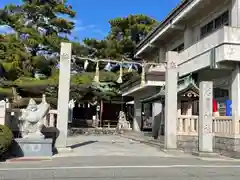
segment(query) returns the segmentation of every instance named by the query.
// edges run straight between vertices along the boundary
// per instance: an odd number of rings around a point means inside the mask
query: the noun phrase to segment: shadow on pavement
[[[99,141],[88,141],[84,142],[72,145],[70,147],[73,149],[84,146],[98,142]]]

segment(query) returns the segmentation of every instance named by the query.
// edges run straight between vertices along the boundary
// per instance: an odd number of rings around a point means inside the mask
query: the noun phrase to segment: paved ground
[[[78,157],[56,158],[51,161],[20,163],[8,163],[0,164],[0,175],[1,179],[16,180],[36,180],[34,179],[43,180],[77,180],[81,179],[113,180],[113,179],[118,180],[126,179],[133,180],[152,180],[156,179],[171,180],[214,180],[212,179],[221,180],[225,180],[227,179],[236,180],[240,178],[240,161],[207,161],[191,158],[152,157],[136,156],[132,157],[120,156],[89,156],[87,157]]]
[[[155,148],[153,148],[147,145],[134,141],[122,137],[111,135],[113,136],[83,136],[73,137],[68,139],[68,145],[72,147],[74,152],[69,154],[71,156],[150,156],[169,157],[169,155]],[[56,156],[62,156],[62,154],[61,154]]]
[[[120,137],[116,136],[78,136],[80,137],[69,138],[68,144],[73,147],[74,152],[67,154],[55,156],[52,160],[35,162],[22,162],[0,163],[0,179],[13,180],[77,180],[81,179],[88,180],[95,180],[93,179],[101,180],[128,180],[153,180],[157,179],[170,180],[211,180],[209,179],[224,180],[228,179],[235,180],[240,179],[240,161],[224,158],[213,159],[211,158],[199,159],[193,156],[173,153],[166,153],[152,147]]]

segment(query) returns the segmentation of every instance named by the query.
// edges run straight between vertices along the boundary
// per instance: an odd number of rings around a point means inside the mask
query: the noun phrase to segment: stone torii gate
[[[166,81],[165,100],[165,149],[177,149],[177,92],[178,70],[177,63],[179,62],[179,58],[178,53],[171,51],[166,54],[167,61],[166,76],[165,83]],[[213,122],[212,113],[212,109],[213,87],[213,83],[210,81],[201,81],[200,84],[199,110],[199,131],[198,135],[199,139],[199,153],[213,153],[213,145],[212,120]]]
[[[72,47],[71,43],[61,43],[60,60],[59,89],[58,87],[58,106],[57,127],[59,131],[58,137],[56,141],[56,148],[61,149],[65,149],[67,146],[68,119],[69,108],[68,107],[69,100],[70,82],[71,77],[70,76],[72,51]],[[178,56],[176,52],[168,52],[167,55],[166,82],[165,115],[165,149],[176,149],[177,137],[177,89],[178,71],[177,66]],[[212,107],[212,82],[200,82],[200,106],[199,129],[199,150],[205,152],[212,152],[212,117],[211,113]]]
[[[60,56],[60,70],[59,77],[58,96],[58,100],[57,127],[58,131],[59,129],[59,134],[56,141],[56,147],[58,150],[62,148],[66,148],[67,147],[67,143],[68,121],[68,117],[69,111],[68,107],[69,101],[70,81],[71,77],[70,78],[71,70],[72,48],[72,44],[70,43],[63,43],[62,41],[61,45]],[[133,64],[133,63],[142,66],[143,71],[142,69],[141,82],[144,83],[145,81],[145,66],[150,65],[159,65],[159,63],[147,63],[143,61],[143,63],[131,61],[120,61],[120,63]],[[99,82],[99,62],[119,62],[119,61],[106,59],[102,59],[96,60],[88,58],[87,59],[91,61],[96,62],[96,72],[95,81]],[[123,74],[122,73],[122,69],[120,67],[120,74]],[[121,75],[120,76],[120,80],[122,83],[122,80]]]

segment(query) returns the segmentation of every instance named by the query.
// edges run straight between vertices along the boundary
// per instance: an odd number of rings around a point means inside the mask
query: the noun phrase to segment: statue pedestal
[[[13,144],[12,153],[14,156],[21,157],[48,157],[53,155],[52,148],[52,144],[53,140],[51,139],[43,139],[39,138],[34,139],[30,138],[29,139],[21,138],[17,138]]]

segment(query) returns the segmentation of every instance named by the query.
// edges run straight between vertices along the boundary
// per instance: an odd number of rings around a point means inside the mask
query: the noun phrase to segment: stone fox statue
[[[22,137],[25,138],[42,138],[44,137],[42,133],[41,132],[43,125],[42,119],[43,121],[43,119],[47,114],[50,108],[50,105],[44,101],[42,101],[38,106],[36,103],[33,99],[30,99],[29,103],[26,109],[21,109],[21,113],[22,113],[19,119],[21,122],[22,120],[22,128],[21,126],[22,133]]]

